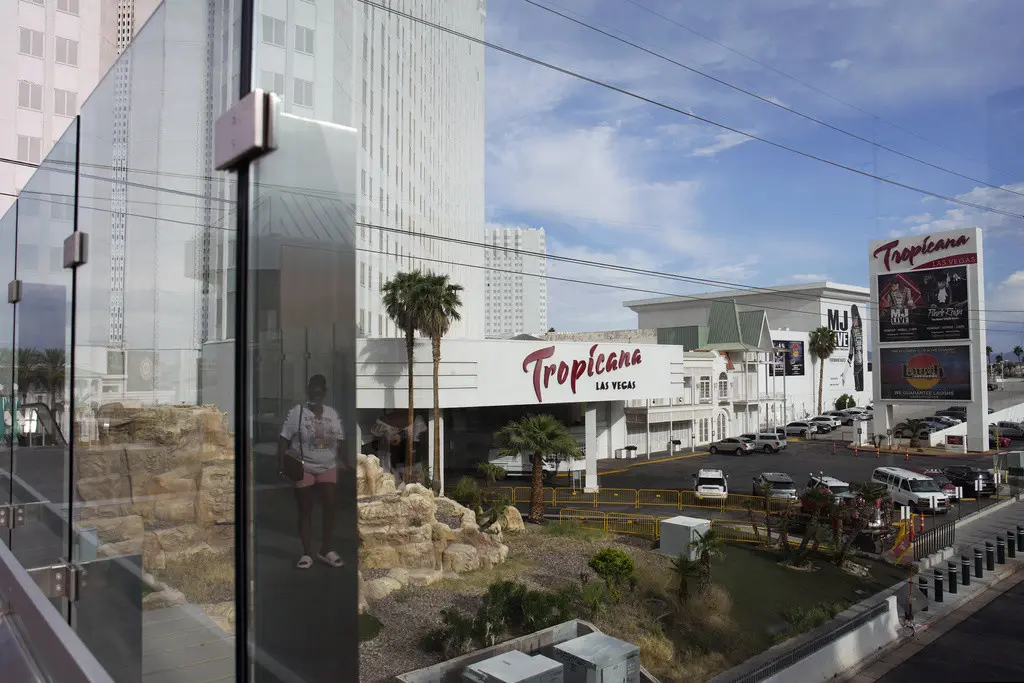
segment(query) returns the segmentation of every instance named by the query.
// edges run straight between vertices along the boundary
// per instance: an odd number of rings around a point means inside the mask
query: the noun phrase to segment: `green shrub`
[[[852,395],[844,393],[835,400],[835,410],[845,410],[856,406],[856,402]]]
[[[497,481],[505,479],[507,474],[505,468],[491,463],[480,463],[478,466],[478,472],[485,480],[488,485],[494,484]]]
[[[484,494],[476,480],[467,476],[460,478],[454,487],[447,492],[449,497],[462,505],[479,513],[482,507],[484,500]]]
[[[619,588],[623,583],[633,583],[635,579],[635,564],[632,557],[623,550],[612,548],[604,548],[593,555],[587,565],[603,580],[610,591],[617,597]]]

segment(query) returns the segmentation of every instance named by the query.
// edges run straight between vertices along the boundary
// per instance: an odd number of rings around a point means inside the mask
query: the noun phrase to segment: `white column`
[[[616,450],[624,448],[626,445],[627,425],[626,427],[625,405],[625,401],[612,401],[607,404],[608,408],[608,441],[607,458],[614,458]]]
[[[978,286],[974,286],[974,281],[969,288],[969,305],[968,310],[975,313],[976,319],[971,323],[973,342],[971,352],[971,389],[973,401],[967,404],[967,451],[980,452],[988,449],[988,430],[989,418],[988,414],[987,367],[987,358],[985,352],[987,343],[984,280],[984,267],[982,230],[974,227],[973,231],[977,254],[977,262],[976,269]]]
[[[598,456],[597,449],[597,408],[595,403],[587,403],[585,413],[585,477],[585,491],[598,491],[597,465]]]
[[[428,430],[424,436],[428,440],[428,469],[430,481],[433,481],[434,455],[434,424],[433,411],[428,412]],[[439,479],[441,487],[441,492],[443,496],[445,481],[444,477],[445,459],[444,455],[446,450],[445,445],[444,419],[442,411],[438,425],[441,446]]]

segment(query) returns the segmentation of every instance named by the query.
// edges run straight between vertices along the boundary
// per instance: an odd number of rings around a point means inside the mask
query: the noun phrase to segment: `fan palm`
[[[697,538],[690,542],[690,547],[697,556],[697,563],[701,566],[700,586],[702,591],[710,585],[711,577],[711,564],[713,559],[721,558],[723,554],[723,539],[713,528],[702,534],[697,533]]]
[[[435,490],[440,491],[441,481],[441,452],[439,386],[439,369],[441,357],[441,340],[449,331],[453,323],[461,319],[460,311],[462,304],[460,293],[463,289],[461,285],[452,283],[447,275],[428,273],[424,278],[422,288],[422,305],[419,312],[419,328],[431,341],[433,368],[433,441],[434,447],[433,478]]]
[[[684,554],[680,554],[680,556],[671,560],[672,569],[678,578],[678,595],[680,602],[686,602],[689,598],[690,594],[689,587],[691,580],[703,581],[704,569],[699,561],[692,560]]]
[[[40,361],[40,352],[33,348],[20,348],[16,350],[14,381],[18,386],[21,401],[26,401],[28,393],[32,386],[39,383]]]
[[[38,356],[37,373],[38,381],[48,392],[50,396],[50,408],[54,408],[58,397],[63,398],[67,358],[65,350],[61,348],[47,348]]]
[[[1024,356],[1024,347],[1017,345],[1013,351],[1014,354],[1017,358],[1019,364],[1021,361],[1021,357]]]
[[[922,420],[918,419],[907,419],[895,426],[894,433],[901,436],[908,435],[910,440],[909,447],[914,448],[919,445],[919,436],[924,424]]]
[[[825,361],[833,354],[837,347],[835,335],[828,327],[822,326],[811,331],[809,337],[809,349],[812,356],[818,360],[819,366],[818,404],[817,413],[821,414],[823,410],[823,378]]]
[[[537,524],[543,520],[543,459],[548,456],[558,459],[577,459],[583,456],[578,442],[566,426],[549,414],[529,415],[518,421],[512,421],[498,432],[495,437],[502,456],[517,457],[522,453],[529,453],[532,459],[531,493],[529,519]]]
[[[424,295],[426,277],[421,271],[399,272],[386,282],[381,289],[383,307],[388,315],[402,331],[405,337],[408,371],[408,397],[407,416],[409,431],[406,436],[406,474],[412,474],[414,445],[411,435],[411,429],[414,422],[414,365],[415,335],[420,326]]]

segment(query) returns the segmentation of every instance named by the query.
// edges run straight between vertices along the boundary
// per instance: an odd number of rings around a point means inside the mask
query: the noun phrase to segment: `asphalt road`
[[[1024,611],[1024,582],[1016,585],[973,614],[879,679],[877,683],[916,683],[920,681],[939,683],[966,681],[1024,681],[1024,650],[1020,646],[1021,615]]]

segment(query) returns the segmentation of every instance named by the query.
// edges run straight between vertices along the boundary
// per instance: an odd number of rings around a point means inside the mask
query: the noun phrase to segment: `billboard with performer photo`
[[[965,340],[970,338],[968,281],[966,265],[926,270],[915,270],[899,273],[878,274],[879,318],[879,342],[932,341]]]
[[[972,396],[971,387],[971,355],[969,346],[917,346],[897,348],[881,348],[879,361],[880,383],[880,398],[884,400],[903,401],[936,400],[941,401],[970,401]]]
[[[805,362],[804,341],[773,340],[773,344],[776,349],[773,362],[769,367],[769,376],[803,376]]]

